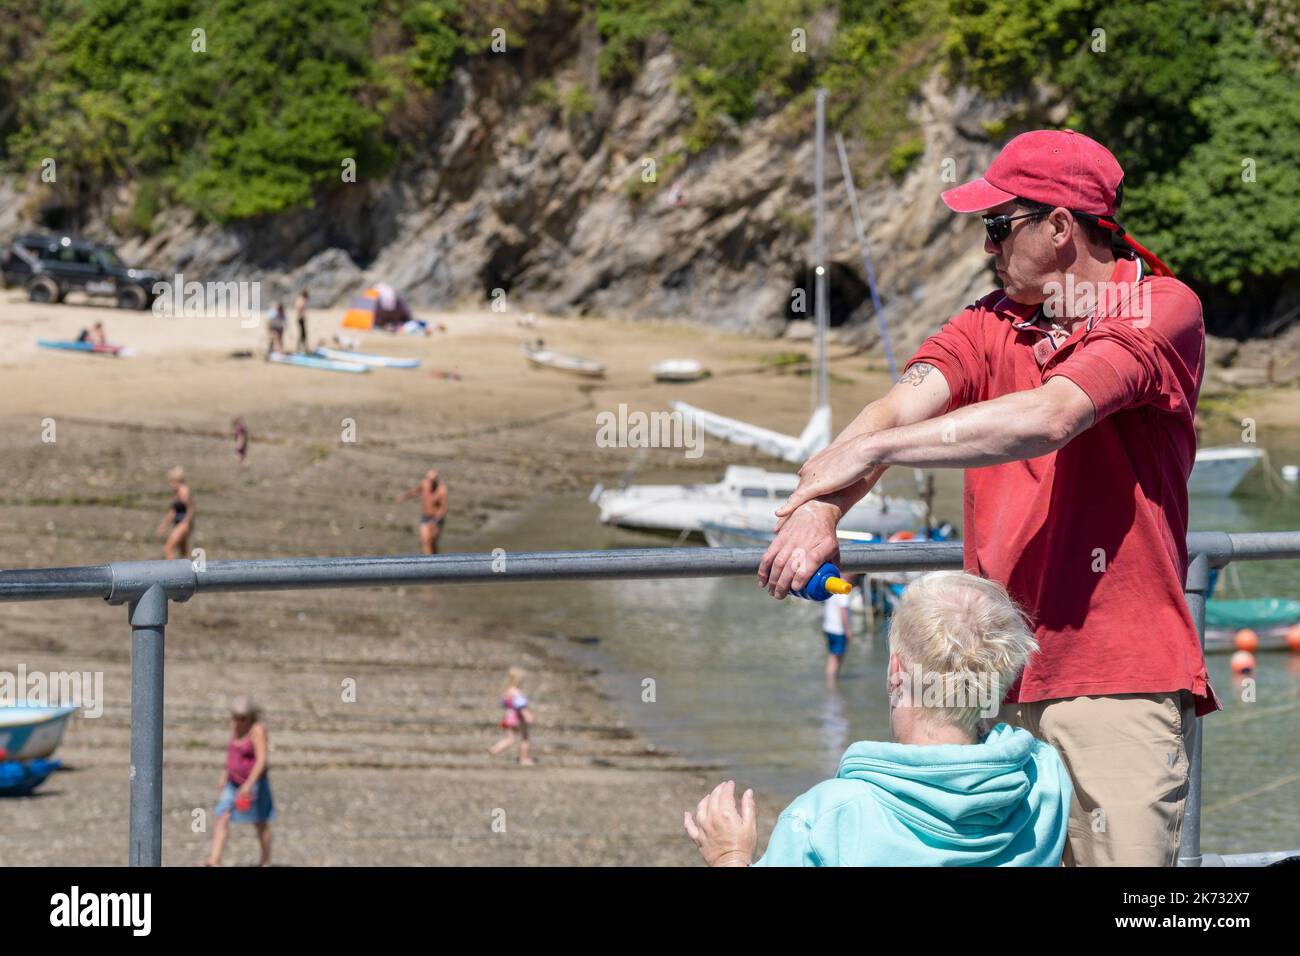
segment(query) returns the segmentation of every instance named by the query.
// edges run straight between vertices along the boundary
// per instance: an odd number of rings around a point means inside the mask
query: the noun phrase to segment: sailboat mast
[[[815,408],[828,405],[827,340],[829,323],[828,306],[828,275],[825,262],[824,217],[825,89],[818,88],[816,95],[815,206],[815,295],[814,302],[817,342],[817,355],[818,375]]]

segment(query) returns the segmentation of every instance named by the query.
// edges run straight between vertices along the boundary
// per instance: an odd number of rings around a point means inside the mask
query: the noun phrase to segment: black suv
[[[152,286],[163,278],[158,272],[127,267],[110,247],[74,237],[43,234],[30,234],[17,237],[0,258],[5,286],[23,286],[32,302],[61,302],[69,291],[78,291],[93,296],[114,297],[119,307],[143,310],[151,306],[155,297]]]

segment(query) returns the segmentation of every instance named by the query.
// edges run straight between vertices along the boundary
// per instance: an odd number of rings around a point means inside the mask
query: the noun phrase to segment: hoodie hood
[[[1034,739],[1028,732],[1000,724],[978,745],[912,745],[863,741],[852,745],[842,758],[836,778],[861,781],[870,788],[875,798],[914,825],[940,833],[964,834],[1002,828],[1024,808],[1031,785],[1030,776]]]
[[[792,859],[767,861],[773,850],[794,849],[811,855],[814,865],[1059,865],[1064,843],[1072,789],[1067,772],[1054,749],[1022,729],[999,724],[975,745],[913,745],[864,741],[853,744],[843,755],[836,778],[820,784],[796,800],[781,816],[763,861],[770,865],[799,865]]]

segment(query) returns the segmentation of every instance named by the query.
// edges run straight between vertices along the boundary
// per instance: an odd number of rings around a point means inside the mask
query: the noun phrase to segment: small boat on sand
[[[706,377],[710,374],[697,359],[669,359],[657,363],[651,366],[651,371],[656,381],[665,382],[692,382]]]
[[[606,369],[605,363],[594,360],[555,351],[544,347],[540,341],[535,347],[526,343],[522,347],[524,356],[531,364],[541,367],[553,369],[587,377],[598,378],[603,377]]]
[[[0,761],[25,761],[49,757],[60,745],[69,717],[79,709],[75,706],[45,707],[39,706],[0,706]]]

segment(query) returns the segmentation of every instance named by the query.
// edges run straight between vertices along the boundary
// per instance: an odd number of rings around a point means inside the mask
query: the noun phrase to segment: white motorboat
[[[1263,450],[1255,447],[1237,446],[1225,446],[1200,449],[1196,455],[1193,470],[1188,483],[1188,492],[1194,494],[1227,496],[1233,492],[1246,475],[1265,454]]]
[[[653,530],[704,533],[707,523],[771,533],[777,521],[774,512],[798,487],[798,474],[775,472],[747,466],[729,466],[719,483],[687,485],[635,485],[619,490],[601,490],[595,497],[602,523]],[[922,526],[926,507],[918,501],[872,492],[851,509],[839,523],[842,530],[886,535]]]

